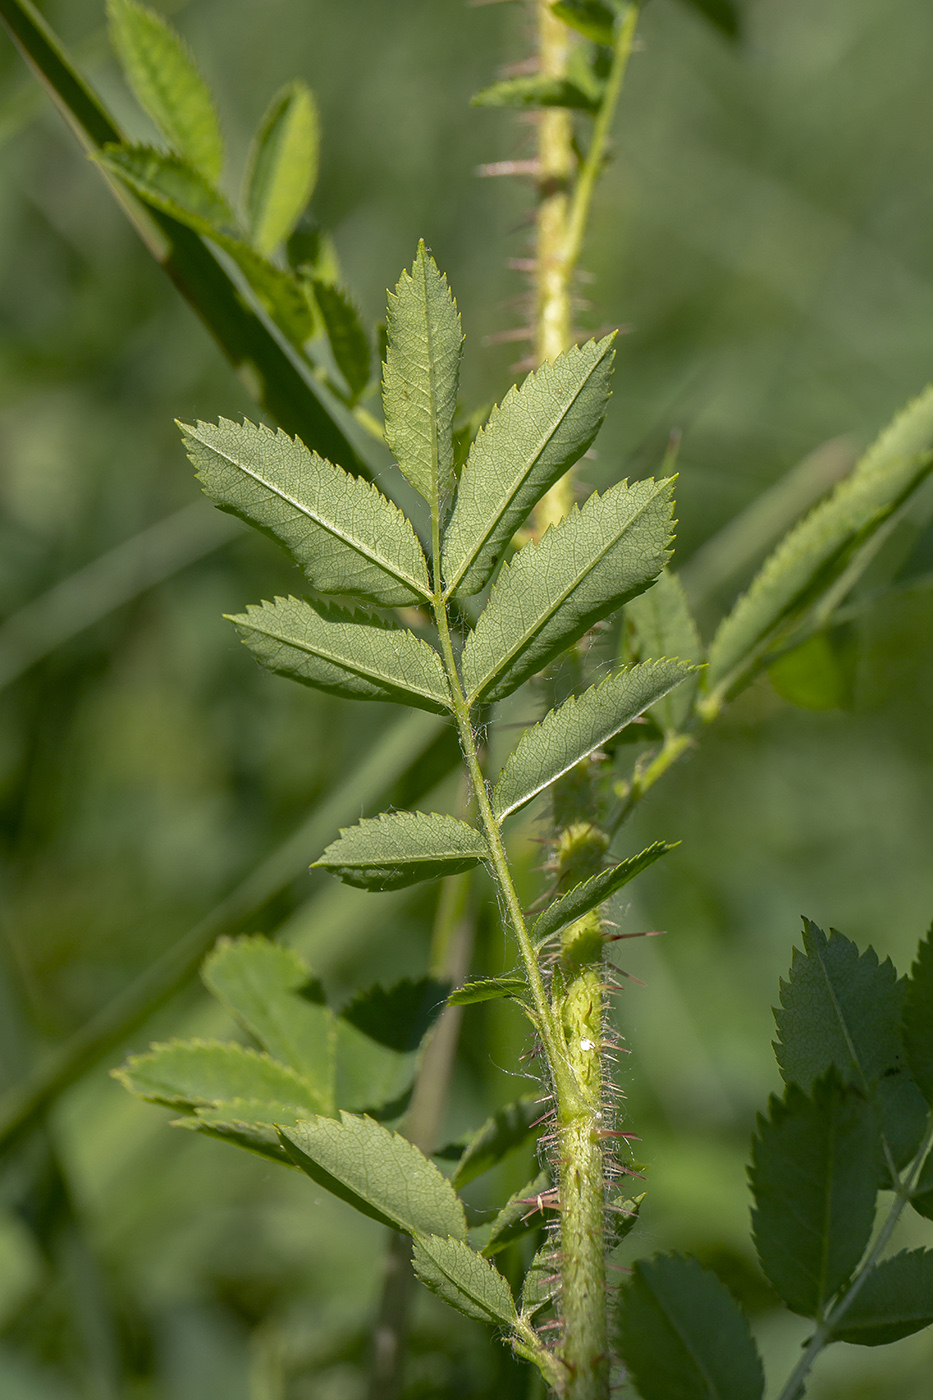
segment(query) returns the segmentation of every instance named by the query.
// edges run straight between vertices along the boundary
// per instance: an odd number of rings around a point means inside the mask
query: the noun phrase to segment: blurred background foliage
[[[215,906],[334,792],[399,715],[340,703],[260,674],[219,615],[293,585],[284,556],[245,529],[197,526],[187,562],[177,529],[136,537],[199,497],[171,420],[255,413],[247,393],[142,247],[103,184],[4,37],[0,44],[0,607],[8,618],[124,541],[104,578],[82,574],[34,624],[36,660],[22,652],[22,630],[0,629],[0,933],[0,1077],[12,1087]],[[746,0],[739,44],[673,0],[650,0],[588,246],[583,330],[624,323],[609,419],[585,474],[593,485],[657,471],[671,429],[681,429],[678,562],[708,629],[782,526],[783,498],[836,474],[933,372],[933,8],[916,0]],[[637,884],[617,913],[625,929],[666,929],[665,937],[624,943],[629,982],[617,1010],[631,1052],[622,1071],[647,1173],[648,1201],[628,1250],[695,1249],[752,1309],[774,1381],[787,1374],[807,1325],[781,1318],[750,1250],[744,1164],[754,1112],[776,1086],[770,1012],[802,912],[905,964],[931,915],[933,538],[920,508],[890,539],[849,625],[750,690],[638,812],[624,854],[660,836],[683,844]],[[117,1052],[85,1075],[5,1158],[0,1193],[0,1392],[6,1400],[356,1400],[365,1393],[365,1362],[385,1243],[381,1230],[288,1172],[166,1126],[167,1115],[131,1100],[106,1074]],[[501,396],[511,377],[520,280],[507,261],[527,255],[529,192],[519,181],[475,178],[479,163],[527,155],[527,129],[506,113],[468,109],[471,94],[528,51],[524,6],[443,0],[177,0],[163,5],[193,47],[217,94],[235,170],[273,90],[295,75],[311,83],[321,107],[325,145],[313,213],[333,234],[346,278],[371,324],[383,316],[385,291],[424,236],[456,289],[467,334],[464,397],[469,409]],[[257,913],[222,926],[281,935],[307,956],[338,999],[373,981],[424,972],[434,910],[432,892],[375,897],[286,872]],[[418,1298],[408,1397],[525,1396],[529,1379],[476,1328],[427,1295]],[[526,1037],[516,1011],[493,1002],[469,1010],[446,1131],[453,1137],[531,1086],[514,1071]],[[836,1346],[812,1382],[814,1400],[928,1397],[933,1347],[929,1330],[887,1353]],[[149,136],[108,55],[102,0],[47,0],[45,12],[132,133]],[[174,1034],[228,1035],[231,1029],[194,980],[134,1034],[129,1049]],[[501,972],[509,959],[481,887],[475,971]],[[539,830],[534,812],[514,839],[531,900]],[[97,591],[99,620],[82,629],[74,590]],[[501,1168],[499,1190],[527,1179],[527,1159]],[[147,558],[161,581],[141,590],[132,582]]]

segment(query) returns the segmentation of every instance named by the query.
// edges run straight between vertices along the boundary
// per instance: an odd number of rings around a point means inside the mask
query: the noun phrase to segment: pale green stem
[[[832,1335],[881,1258],[908,1203],[924,1159],[933,1142],[933,1115],[931,1115],[923,1141],[913,1162],[896,1189],[889,1214],[870,1252],[850,1285],[817,1327],[798,1363],[777,1400],[797,1400],[803,1392],[803,1384],[819,1354],[831,1339]]]

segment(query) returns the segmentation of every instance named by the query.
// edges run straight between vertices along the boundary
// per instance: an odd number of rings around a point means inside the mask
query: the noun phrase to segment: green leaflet
[[[288,1165],[294,1165],[281,1145],[276,1125],[293,1126],[308,1117],[308,1109],[266,1100],[234,1099],[196,1108],[191,1116],[175,1120],[173,1126],[184,1127],[244,1148]]]
[[[909,405],[869,450],[846,480],[784,537],[743,596],[720,625],[709,651],[709,688],[723,694],[753,658],[761,652],[781,625],[801,616],[839,578],[856,551],[919,486],[933,467],[933,387]]]
[[[567,78],[552,78],[534,75],[502,80],[482,89],[471,98],[471,105],[480,107],[511,108],[523,110],[555,107],[583,111],[594,114],[599,110],[603,94],[602,85],[595,80],[582,84]]]
[[[553,1204],[544,1200],[544,1194],[551,1189],[552,1183],[548,1173],[544,1170],[511,1197],[492,1222],[482,1248],[483,1256],[490,1257],[529,1233],[540,1228],[545,1222],[543,1211],[548,1208],[557,1209]]]
[[[933,1249],[904,1250],[883,1261],[873,1269],[833,1333],[834,1339],[861,1345],[882,1345],[912,1334],[933,1323]]]
[[[503,698],[536,673],[604,617],[647,587],[660,571],[670,552],[672,481],[621,482],[601,496],[596,493],[546,533],[539,543],[528,543],[501,570],[489,600],[465,646],[462,661],[463,678],[470,702]]]
[[[108,0],[110,37],[128,82],[138,100],[177,153],[181,155],[209,182],[214,183],[221,174],[224,154],[219,122],[210,92],[187,47],[173,29],[157,14],[132,0]]]
[[[907,1057],[913,1075],[928,1104],[933,1105],[933,926],[921,943],[907,983],[903,1009],[903,1026]]]
[[[357,994],[341,1011],[341,1017],[376,1042],[399,1053],[409,1053],[418,1049],[424,1037],[443,1010],[450,984],[426,975],[417,979],[404,978],[388,988],[375,985]]]
[[[762,1365],[745,1316],[724,1285],[695,1259],[674,1253],[636,1262],[631,1279],[622,1287],[619,1335],[620,1352],[643,1400],[734,1400],[759,1400],[765,1391]]]
[[[428,1235],[415,1235],[412,1266],[421,1282],[450,1305],[469,1317],[496,1325],[511,1326],[517,1318],[514,1302],[507,1280],[489,1263],[467,1245],[456,1239],[443,1238],[436,1234]]]
[[[560,1253],[559,1242],[552,1238],[543,1245],[536,1253],[525,1277],[521,1295],[521,1315],[529,1320],[560,1295]]]
[[[616,11],[609,5],[599,0],[560,0],[550,6],[552,13],[573,29],[597,43],[607,47],[613,45],[616,15]]]
[[[652,587],[627,604],[625,616],[634,634],[634,652],[641,661],[659,657],[675,657],[685,661],[701,662],[703,650],[696,625],[677,575],[665,567]],[[691,711],[699,677],[696,673],[690,681],[652,707],[651,716],[664,732],[679,731],[684,725]]]
[[[315,279],[312,284],[315,301],[321,314],[334,360],[347,385],[351,402],[356,402],[369,384],[371,373],[371,351],[368,337],[357,309],[346,292],[334,283]]]
[[[259,936],[245,936],[234,939],[221,938],[203,965],[201,977],[210,991],[240,1024],[269,1054],[291,1067],[315,1088],[318,1102],[333,1110],[333,1018],[307,965],[293,951]]]
[[[486,844],[480,832],[459,819],[438,813],[398,812],[363,820],[354,827],[341,829],[340,837],[329,846],[313,866],[327,869],[348,884],[375,891],[394,889],[467,870],[489,856]]]
[[[342,1017],[335,1021],[336,1065],[336,1102],[339,1107],[357,1113],[364,1113],[377,1120],[398,1118],[406,1109],[417,1067],[417,1056],[413,1053],[400,1053],[377,1042]]]
[[[259,126],[249,153],[244,182],[244,205],[252,243],[261,254],[268,255],[290,236],[313,191],[317,179],[319,155],[319,118],[313,94],[304,82],[296,80],[283,87],[273,99]]]
[[[523,976],[502,976],[475,980],[468,982],[450,994],[447,1002],[451,1005],[469,1005],[496,999],[521,998],[527,991],[527,982]]]
[[[768,1120],[759,1115],[749,1176],[755,1203],[753,1211],[754,1238],[764,1273],[791,1310],[815,1318],[858,1264],[870,1238],[875,1210],[879,1141],[872,1106],[859,1091],[845,1085],[834,1068],[815,1084],[810,1098],[795,1084],[788,1084],[783,1102],[772,1096]]]
[[[283,545],[320,592],[350,596],[378,606],[395,606],[423,602],[431,597],[425,556],[408,519],[369,482],[356,478],[305,447],[301,440],[263,426],[220,419],[219,423],[179,424],[187,451],[206,495],[219,507],[246,520]]]
[[[475,593],[484,586],[507,545],[539,499],[587,451],[602,424],[608,402],[615,335],[574,348],[531,373],[520,386],[511,388],[501,405],[494,407],[485,427],[480,428],[460,476],[455,506],[444,536],[443,556],[445,585],[448,595]]]
[[[682,0],[688,7],[697,11],[729,38],[738,39],[741,33],[741,14],[736,0]]]
[[[463,1241],[466,1237],[466,1223],[463,1207],[448,1181],[414,1144],[369,1119],[341,1112],[339,1121],[317,1116],[294,1127],[283,1127],[280,1136],[287,1153],[308,1176],[363,1213],[403,1232],[415,1235],[439,1234]]]
[[[246,613],[229,617],[261,664],[276,673],[345,698],[392,701],[443,714],[449,709],[449,692],[442,664],[435,650],[411,632],[369,619],[363,623],[336,609],[324,611],[291,596],[248,606]]]
[[[492,795],[492,807],[499,822],[526,804],[664,696],[692,672],[690,663],[666,659],[631,666],[617,672],[577,697],[573,696],[535,725],[525,731],[503,768]]]
[[[144,1055],[132,1056],[113,1074],[129,1091],[142,1098],[171,1107],[191,1109],[239,1099],[286,1104],[306,1112],[318,1112],[324,1107],[310,1084],[300,1074],[266,1055],[233,1043],[198,1040],[157,1043]]]
[[[923,1164],[911,1195],[911,1204],[918,1213],[928,1219],[933,1220],[933,1150],[927,1156]]]
[[[421,241],[410,273],[404,272],[388,301],[387,324],[388,343],[383,383],[386,440],[405,476],[428,502],[435,517],[442,513],[454,485],[452,427],[456,406],[462,338],[459,313],[446,281]]]
[[[97,159],[102,166],[120,177],[134,193],[154,208],[170,216],[198,234],[211,239],[232,258],[257,298],[283,333],[298,347],[314,333],[314,312],[300,281],[290,273],[272,264],[241,239],[231,228],[229,208],[220,196],[214,195],[201,183],[197,173],[178,158],[144,147],[111,144]]]
[[[416,980],[406,979],[389,988],[374,986],[358,994],[341,1012],[336,1025],[337,1051],[337,1100],[339,1105],[377,1118],[398,1116],[417,1067],[417,1053],[425,1035],[444,1008],[448,984],[426,977]]]
[[[537,1135],[534,1124],[543,1117],[541,1104],[534,1099],[523,1098],[501,1108],[486,1121],[470,1139],[453,1174],[453,1183],[459,1187],[464,1186],[493,1167],[511,1152],[534,1141]]]
[[[532,931],[533,937],[539,943],[564,929],[607,900],[632,879],[670,850],[674,849],[674,845],[659,841],[654,843],[635,856],[578,884],[549,906],[539,917]]]
[[[809,1091],[812,1082],[834,1065],[844,1081],[856,1084],[878,1107],[882,1129],[897,1168],[906,1164],[914,1156],[925,1126],[926,1114],[922,1097],[908,1074],[900,1025],[905,989],[889,958],[880,964],[873,948],[860,955],[857,946],[833,929],[828,936],[812,922],[804,919],[804,952],[794,951],[789,979],[781,982],[781,1008],[774,1012],[779,1038],[774,1050],[783,1078]]]

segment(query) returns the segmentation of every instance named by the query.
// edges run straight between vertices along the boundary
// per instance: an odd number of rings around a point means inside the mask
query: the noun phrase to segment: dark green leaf
[[[667,659],[629,666],[609,676],[579,696],[571,696],[562,706],[549,712],[542,721],[526,730],[505,765],[492,793],[492,807],[499,822],[546,789],[596,749],[607,743],[622,729],[691,674],[691,664]]]
[[[695,1259],[670,1253],[636,1263],[633,1274],[621,1291],[619,1339],[621,1354],[643,1400],[741,1400],[760,1400],[765,1388],[762,1365],[744,1315],[724,1285]]]
[[[431,598],[426,559],[409,520],[371,484],[347,473],[306,448],[300,440],[245,420],[241,425],[222,418],[217,425],[201,422],[194,425],[179,423],[187,452],[207,496],[218,506],[255,526],[284,546],[318,591],[348,596],[382,607],[419,603]]]
[[[697,11],[729,37],[734,39],[739,37],[741,32],[741,12],[736,0],[683,0],[689,7]]]
[[[911,1204],[918,1213],[928,1219],[933,1220],[933,1151],[930,1151],[923,1164],[911,1195]]]
[[[108,0],[110,36],[127,80],[136,97],[174,149],[187,160],[210,182],[218,180],[223,164],[223,141],[211,94],[186,45],[164,19],[133,0]]]
[[[449,710],[447,681],[437,652],[412,632],[372,619],[361,621],[337,609],[323,610],[295,597],[281,598],[248,607],[246,613],[229,617],[259,662],[271,671],[310,686],[349,699],[391,701],[438,713]]]
[[[386,440],[405,476],[428,502],[433,513],[442,514],[454,488],[452,432],[458,389],[462,337],[459,313],[445,279],[421,242],[410,274],[405,272],[389,298],[387,318],[388,345],[383,380],[383,395]]]
[[[316,1182],[366,1214],[405,1233],[450,1235],[459,1240],[466,1240],[466,1222],[462,1205],[450,1184],[414,1144],[365,1117],[356,1117],[341,1111],[340,1120],[318,1117],[281,1131],[281,1142],[297,1165]]]
[[[450,985],[429,976],[415,980],[405,979],[388,988],[377,985],[357,994],[341,1011],[341,1017],[376,1042],[400,1053],[408,1053],[417,1050],[426,1034],[442,1011]]]
[[[244,184],[244,201],[252,244],[265,257],[290,236],[313,191],[317,179],[319,152],[319,119],[313,95],[304,82],[297,80],[286,85],[273,99],[260,124],[249,153]]]
[[[783,1102],[771,1097],[769,1120],[759,1115],[757,1135],[753,1142],[750,1181],[754,1198],[753,1223],[755,1240],[764,1273],[791,1310],[815,1318],[859,1263],[870,1236],[874,1219],[879,1153],[879,1137],[872,1106],[858,1090],[843,1083],[835,1068],[816,1082],[810,1098],[794,1083],[788,1085]]]
[[[675,846],[664,842],[656,842],[637,855],[578,884],[553,903],[540,915],[532,931],[535,939],[539,943],[559,932],[605,902],[622,887]]]
[[[903,1010],[903,1027],[907,1058],[912,1073],[927,1102],[933,1107],[933,926],[920,945],[906,985]]]
[[[342,829],[339,839],[331,844],[314,866],[327,869],[349,884],[372,890],[394,889],[470,869],[489,855],[483,836],[467,823],[446,815],[415,812],[398,812],[364,820],[354,827]]]
[[[633,652],[641,662],[662,657],[672,657],[689,662],[701,662],[703,651],[696,625],[677,575],[665,568],[651,587],[627,605],[625,616],[634,634]],[[651,708],[650,714],[663,732],[681,730],[690,714],[697,688],[698,672]]]
[[[176,1041],[152,1045],[149,1053],[131,1057],[114,1074],[126,1088],[139,1097],[171,1107],[191,1109],[240,1099],[289,1105],[313,1114],[324,1108],[313,1087],[297,1072],[267,1055],[233,1043],[200,1040]]]
[[[933,1323],[933,1250],[917,1249],[901,1252],[883,1261],[873,1269],[833,1333],[835,1339],[859,1345],[883,1345],[912,1334]]]
[[[550,6],[552,13],[577,32],[599,44],[609,47],[613,45],[616,15],[616,11],[609,5],[599,0],[560,0]]]
[[[429,1289],[466,1316],[491,1324],[509,1326],[517,1319],[509,1284],[496,1268],[459,1240],[418,1234],[414,1238],[413,1264],[416,1275]]]
[[[546,1223],[544,1212],[551,1204],[543,1198],[552,1186],[550,1175],[545,1170],[513,1195],[491,1223],[487,1238],[483,1241],[482,1253],[489,1258]]]
[[[502,976],[475,980],[468,982],[451,994],[448,999],[450,1005],[468,1005],[496,999],[511,998],[521,998],[527,991],[527,983],[523,976]]]
[[[336,284],[315,279],[312,284],[315,300],[322,317],[334,360],[347,385],[352,402],[356,402],[369,383],[371,374],[371,351],[368,337],[357,309],[345,291]]]
[[[567,78],[554,78],[535,75],[510,78],[497,82],[477,92],[470,101],[472,106],[526,110],[531,109],[561,108],[584,111],[593,114],[599,110],[603,94],[602,86],[595,81],[584,86]]]
[[[671,533],[671,481],[648,481],[631,484],[623,481],[600,496],[595,492],[586,503],[549,529],[539,543],[527,543],[500,572],[490,598],[463,650],[463,675],[470,702],[503,698],[540,670],[600,620],[649,586],[668,558]]]
[[[530,374],[520,386],[511,388],[502,404],[493,408],[486,426],[479,430],[460,476],[455,506],[444,536],[444,577],[448,594],[474,594],[487,582],[505,548],[538,500],[590,447],[604,418],[608,402],[614,335],[574,348]]]
[[[501,1108],[487,1120],[468,1142],[452,1178],[455,1185],[464,1186],[493,1167],[512,1151],[534,1142],[538,1135],[535,1125],[544,1113],[540,1102],[529,1098],[523,1098]]]

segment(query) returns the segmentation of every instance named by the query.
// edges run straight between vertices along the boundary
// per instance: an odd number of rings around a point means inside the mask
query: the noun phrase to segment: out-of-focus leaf
[[[560,108],[584,111],[593,114],[599,110],[603,94],[602,86],[595,80],[584,87],[568,78],[554,78],[535,75],[504,79],[480,90],[471,98],[471,105],[481,107],[527,109]]]
[[[211,94],[188,48],[168,23],[154,12],[133,0],[107,0],[111,39],[128,82],[138,100],[176,152],[182,156],[212,184],[222,171],[224,152],[219,123]]]
[[[260,124],[249,153],[244,185],[244,200],[251,239],[258,252],[267,255],[288,238],[310,198],[317,180],[319,153],[319,119],[314,97],[307,85],[297,79],[283,87],[273,99]]]
[[[397,812],[362,821],[356,826],[342,829],[340,837],[329,846],[314,866],[327,869],[348,884],[375,891],[402,888],[408,885],[468,870],[488,856],[485,839],[475,828],[452,816],[437,813]]]
[[[297,954],[258,935],[235,938],[221,938],[205,962],[201,976],[210,991],[269,1054],[293,1068],[314,1086],[320,1103],[333,1107],[333,1071],[332,1016],[308,967]]]
[[[449,594],[472,594],[485,586],[504,549],[539,499],[590,447],[602,423],[608,402],[614,335],[570,349],[553,362],[543,364],[493,408],[486,425],[479,430],[461,473],[455,506],[443,537],[444,584]]]
[[[765,1275],[791,1310],[811,1318],[817,1316],[859,1263],[869,1240],[874,1219],[880,1146],[877,1124],[870,1102],[858,1090],[845,1084],[834,1067],[814,1085],[810,1097],[795,1083],[788,1084],[783,1102],[772,1096],[768,1120],[760,1115],[753,1145],[750,1182],[754,1198],[753,1221],[754,1239]]]
[[[320,311],[334,360],[349,389],[351,401],[356,402],[369,384],[371,373],[371,350],[368,336],[356,307],[346,292],[336,284],[328,281],[314,280],[312,285],[315,301]]]
[[[834,629],[832,633],[818,632],[780,657],[768,667],[768,675],[774,688],[783,699],[800,707],[819,711],[850,708],[853,702],[856,654],[848,639],[836,635],[840,629]]]
[[[504,766],[492,794],[492,807],[499,822],[526,804],[667,694],[691,673],[690,663],[667,659],[637,664],[617,671],[579,696],[573,696],[535,725],[526,730]]]
[[[428,644],[412,632],[371,618],[363,621],[341,610],[316,608],[303,599],[278,597],[272,602],[248,606],[246,613],[229,617],[260,663],[277,674],[348,699],[391,701],[438,713],[449,711],[449,692],[440,657]]]
[[[335,1025],[336,1085],[335,1092],[337,1107],[356,1113],[364,1113],[378,1120],[398,1118],[406,1109],[417,1067],[417,1056],[410,1052],[400,1052],[379,1043],[347,1020],[337,1017]]]
[[[294,1165],[281,1145],[276,1125],[293,1126],[308,1116],[308,1110],[285,1104],[268,1101],[238,1099],[195,1108],[192,1116],[176,1120],[174,1126],[186,1127],[244,1148],[289,1165]]]
[[[503,698],[545,666],[602,618],[642,591],[655,579],[670,554],[672,482],[647,480],[629,484],[623,480],[601,496],[594,492],[584,505],[550,528],[538,543],[527,543],[501,570],[488,601],[463,651],[463,679],[471,702]]]
[[[599,44],[610,47],[614,41],[615,22],[617,16],[616,9],[600,0],[559,0],[550,6],[552,13],[577,32]]]
[[[452,1178],[455,1185],[462,1187],[489,1170],[512,1151],[531,1143],[537,1138],[536,1121],[541,1119],[543,1110],[539,1102],[529,1098],[522,1098],[498,1110],[473,1134],[461,1156]]]
[[[428,502],[433,513],[441,514],[454,488],[452,431],[458,390],[462,335],[459,313],[446,281],[421,241],[410,273],[404,272],[388,302],[387,325],[388,340],[383,385],[386,440],[404,475]]]
[[[168,1106],[188,1109],[236,1100],[245,1100],[284,1104],[313,1113],[325,1108],[314,1089],[299,1073],[267,1055],[233,1043],[197,1040],[156,1043],[147,1054],[131,1057],[113,1074],[129,1091],[142,1098]]]
[[[218,506],[268,534],[287,550],[319,591],[352,597],[376,606],[398,606],[430,600],[431,592],[424,554],[408,519],[372,485],[309,451],[300,440],[245,420],[241,425],[222,418],[217,423],[179,424],[187,451],[206,495]]]
[[[726,1287],[694,1258],[669,1253],[635,1264],[632,1276],[621,1289],[619,1336],[620,1352],[643,1400],[732,1400],[760,1400],[764,1392],[764,1371],[746,1318]]]
[[[625,616],[634,634],[634,651],[640,661],[672,656],[686,662],[701,662],[703,651],[697,628],[683,589],[676,574],[665,568],[651,587],[627,604]],[[649,712],[662,731],[680,731],[690,714],[697,687],[697,673],[653,706]]]
[[[519,998],[528,990],[526,980],[520,976],[500,976],[469,981],[451,993],[448,999],[450,1005],[469,1005],[496,999]]]
[[[451,1185],[415,1145],[368,1118],[341,1112],[339,1121],[319,1116],[280,1132],[283,1144],[296,1164],[315,1181],[364,1213],[401,1231],[417,1235],[441,1234],[465,1242],[467,1230],[463,1207]]]
[[[552,904],[541,914],[533,928],[533,936],[539,943],[557,933],[606,901],[622,887],[674,847],[670,843],[656,842],[637,855],[576,885]]]
[[[552,1183],[547,1171],[540,1173],[511,1197],[491,1223],[488,1234],[482,1245],[482,1252],[485,1256],[490,1257],[529,1233],[540,1228],[545,1222],[544,1211],[550,1203],[544,1200],[545,1193],[549,1191]]]
[[[414,1238],[413,1264],[416,1275],[428,1288],[457,1310],[472,1318],[497,1325],[511,1326],[516,1319],[515,1306],[508,1283],[493,1265],[459,1240],[418,1234]]]
[[[431,976],[417,979],[404,979],[387,988],[377,985],[357,994],[340,1012],[341,1018],[381,1045],[400,1053],[409,1053],[417,1050],[426,1034],[443,1010],[450,985]]]
[[[917,1249],[901,1252],[883,1261],[872,1270],[833,1333],[834,1339],[861,1345],[883,1345],[912,1334],[933,1323],[933,1249]]]
[[[913,1075],[927,1102],[933,1107],[933,926],[921,943],[907,982],[903,1010],[903,1026],[907,1057]]]
[[[911,1195],[911,1204],[916,1211],[927,1219],[933,1220],[933,1151],[930,1151],[923,1164]]]
[[[741,11],[736,0],[681,0],[689,7],[697,11],[728,37],[734,39],[739,38],[741,33]]]

